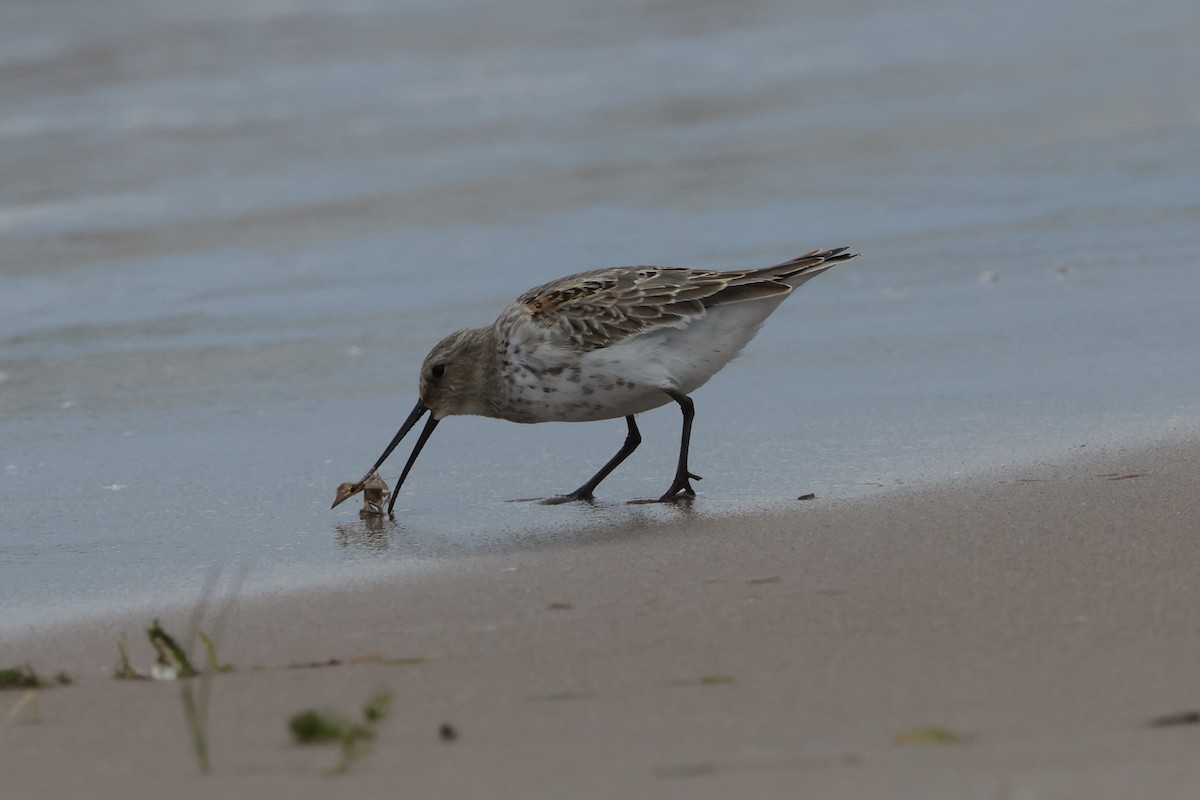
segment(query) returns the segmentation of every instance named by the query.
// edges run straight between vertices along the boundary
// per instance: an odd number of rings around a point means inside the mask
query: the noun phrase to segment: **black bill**
[[[383,453],[364,477],[346,491],[339,490],[337,498],[331,507],[335,507],[345,500],[363,490],[363,484],[377,471],[403,439],[429,409],[419,400],[413,410]],[[419,454],[439,421],[431,414],[414,448],[392,493],[387,512],[391,514],[399,491]]]

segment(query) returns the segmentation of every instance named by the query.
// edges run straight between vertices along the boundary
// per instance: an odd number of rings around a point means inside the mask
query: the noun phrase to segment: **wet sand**
[[[152,656],[140,632],[150,620],[123,618],[85,629],[35,632],[0,643],[0,665],[29,661],[44,674],[68,670],[76,684],[39,692],[37,723],[24,711],[0,724],[0,762],[7,797],[420,797],[609,798],[619,797],[1190,798],[1200,795],[1200,726],[1149,727],[1156,716],[1200,708],[1197,565],[1200,561],[1200,442],[1193,437],[1178,443],[1088,455],[1005,471],[964,483],[861,502],[797,501],[794,513],[774,517],[690,520],[583,535],[571,546],[469,555],[444,571],[349,589],[278,596],[240,602],[221,642],[221,657],[238,669],[213,681],[210,733],[214,775],[200,777],[186,736],[177,684],[109,680],[119,635],[128,632],[135,664],[147,669]],[[284,724],[291,713],[313,705],[352,712],[381,687],[396,698],[373,749],[340,778],[321,775],[337,758],[336,747],[294,747]],[[933,727],[962,738],[950,744],[911,732]],[[186,614],[164,616],[167,629],[186,629]],[[0,718],[21,695],[0,693]],[[454,725],[458,741],[439,740],[442,723]],[[339,666],[283,668],[333,659]]]

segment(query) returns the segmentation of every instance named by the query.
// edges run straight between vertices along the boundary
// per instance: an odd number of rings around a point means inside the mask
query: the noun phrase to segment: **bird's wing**
[[[572,275],[529,290],[505,311],[504,317],[514,328],[533,327],[541,337],[583,350],[596,350],[656,329],[681,326],[704,316],[708,307],[787,294],[798,283],[851,256],[842,255],[842,250],[819,251],[764,269],[726,272],[649,266],[610,268]]]

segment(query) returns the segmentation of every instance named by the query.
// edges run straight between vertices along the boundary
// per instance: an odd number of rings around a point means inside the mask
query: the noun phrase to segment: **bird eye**
[[[431,373],[433,377],[438,378],[442,377],[445,372],[445,365],[440,363],[435,365],[431,368]]]

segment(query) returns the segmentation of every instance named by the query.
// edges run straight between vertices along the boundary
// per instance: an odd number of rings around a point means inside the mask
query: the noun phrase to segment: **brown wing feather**
[[[532,289],[521,296],[512,308],[541,328],[560,333],[576,347],[585,350],[598,349],[655,328],[674,327],[704,316],[706,307],[753,300],[789,293],[797,277],[808,278],[853,255],[843,255],[845,248],[835,250],[816,251],[772,267],[754,270],[724,272],[664,267],[629,267],[605,269],[569,276]]]

